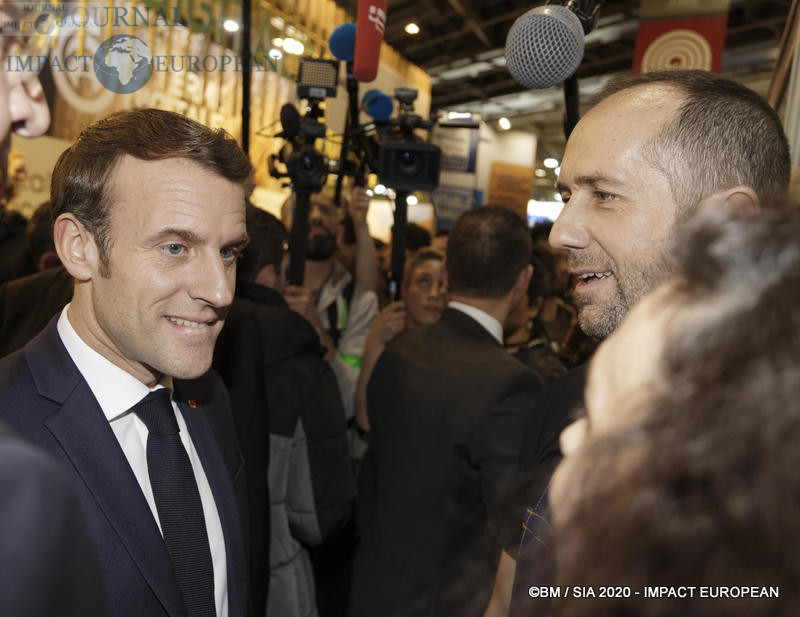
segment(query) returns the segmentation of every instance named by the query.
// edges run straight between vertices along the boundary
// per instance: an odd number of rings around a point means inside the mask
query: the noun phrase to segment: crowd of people
[[[356,186],[341,205],[324,192],[311,196],[307,258],[302,285],[286,284],[291,196],[280,219],[249,203],[253,166],[232,137],[172,112],[150,109],[118,112],[87,127],[55,164],[50,201],[14,233],[14,262],[28,265],[0,285],[0,562],[15,565],[0,577],[0,615],[359,617],[656,616],[794,616],[798,566],[788,541],[800,528],[796,462],[798,358],[796,286],[800,281],[800,211],[789,206],[790,149],[777,115],[758,95],[733,82],[703,71],[669,71],[618,78],[605,87],[569,137],[557,186],[565,206],[557,221],[534,226],[499,204],[472,207],[445,234],[411,226],[398,298],[386,272],[389,262],[367,228],[368,195]],[[48,112],[39,84],[0,69],[0,135],[4,186],[10,132],[33,137],[46,131]]]

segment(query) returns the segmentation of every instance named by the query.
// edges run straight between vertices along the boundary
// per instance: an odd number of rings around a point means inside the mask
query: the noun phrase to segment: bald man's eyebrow
[[[599,174],[593,175],[585,175],[575,177],[570,184],[573,186],[588,186],[594,188],[600,185],[606,188],[618,187],[624,185],[623,181],[611,176]],[[558,182],[556,185],[557,190],[562,191],[570,191],[569,186],[562,182]]]

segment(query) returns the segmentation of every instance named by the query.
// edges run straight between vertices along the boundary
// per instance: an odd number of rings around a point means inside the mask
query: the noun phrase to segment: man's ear
[[[533,266],[529,263],[519,274],[512,289],[512,297],[513,301],[512,306],[516,304],[521,299],[523,295],[527,293],[528,286],[533,273]]]
[[[54,225],[54,244],[59,258],[66,269],[74,278],[80,281],[87,281],[99,273],[100,267],[99,251],[92,234],[88,232],[80,221],[72,213],[64,213],[57,218]]]
[[[698,209],[698,213],[702,213],[711,209],[722,208],[738,216],[749,216],[757,213],[761,211],[761,206],[758,196],[752,188],[744,185],[740,185],[730,188],[721,190],[714,193],[703,199]]]
[[[269,264],[260,269],[255,278],[255,283],[274,289],[279,289],[278,280],[278,276],[274,266]]]

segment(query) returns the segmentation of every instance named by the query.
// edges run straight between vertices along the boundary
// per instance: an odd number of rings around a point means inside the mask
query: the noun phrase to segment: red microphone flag
[[[386,20],[387,0],[359,0],[356,27],[356,35],[353,70],[353,75],[358,82],[371,82],[377,77],[381,42],[383,38]]]

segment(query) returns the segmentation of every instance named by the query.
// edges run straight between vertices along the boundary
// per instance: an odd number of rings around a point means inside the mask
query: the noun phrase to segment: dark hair
[[[534,244],[540,241],[547,243],[551,231],[553,226],[553,221],[548,220],[546,221],[540,221],[535,223],[531,228],[531,237]]]
[[[246,225],[248,236],[250,240],[237,265],[237,280],[250,282],[254,281],[259,272],[268,265],[272,265],[277,273],[279,273],[286,250],[286,244],[288,240],[288,233],[282,222],[272,214],[255,206],[248,202],[246,206]]]
[[[599,102],[623,90],[642,85],[659,84],[673,87],[686,96],[676,117],[666,125],[655,139],[644,147],[644,156],[667,176],[673,197],[684,214],[691,213],[702,199],[718,191],[740,185],[748,186],[756,192],[764,208],[782,204],[789,184],[791,162],[788,143],[778,116],[762,97],[743,85],[702,70],[672,70],[618,77],[610,81],[595,99]]]
[[[34,264],[38,265],[41,258],[44,254],[55,250],[53,235],[52,203],[48,200],[39,205],[31,216],[26,229],[26,244],[28,252]]]
[[[449,233],[446,260],[449,290],[453,294],[471,297],[498,299],[511,290],[519,274],[529,263],[531,251],[531,240],[525,221],[513,211],[501,206],[480,206],[467,211],[458,218]]]
[[[564,600],[556,614],[562,617],[595,617],[635,615],[640,617],[765,615],[787,617],[800,613],[797,591],[800,580],[800,553],[787,547],[787,540],[800,535],[800,447],[800,416],[797,412],[800,395],[800,331],[797,320],[800,302],[800,211],[782,213],[768,212],[744,220],[718,212],[710,214],[679,247],[680,271],[667,302],[675,311],[669,326],[656,389],[638,425],[596,441],[580,457],[582,477],[573,488],[580,496],[577,506],[559,526],[557,554],[560,584],[631,586],[634,590],[653,585],[780,587],[780,598],[713,600],[666,598],[650,601],[637,597],[589,602]]]
[[[427,261],[436,261],[443,262],[445,258],[444,253],[437,249],[429,248],[422,248],[413,254],[405,263],[403,277],[403,284],[407,286],[410,282],[415,270],[423,263]]]
[[[533,273],[529,283],[527,293],[529,304],[533,305],[538,298],[547,298],[553,295],[553,282],[555,267],[555,258],[551,252],[534,242],[531,254],[530,262],[533,267]]]
[[[66,212],[72,213],[96,239],[103,268],[109,270],[108,251],[110,240],[109,190],[111,175],[118,161],[125,155],[148,161],[181,158],[193,161],[228,180],[241,184],[247,192],[251,182],[252,165],[235,140],[224,129],[211,129],[178,113],[155,109],[141,109],[115,113],[83,130],[73,145],[63,152],[56,163],[52,176],[50,193],[55,218]]]
[[[414,251],[430,246],[432,242],[431,235],[424,227],[414,223],[409,223],[407,226],[407,233],[406,246],[407,250]]]

